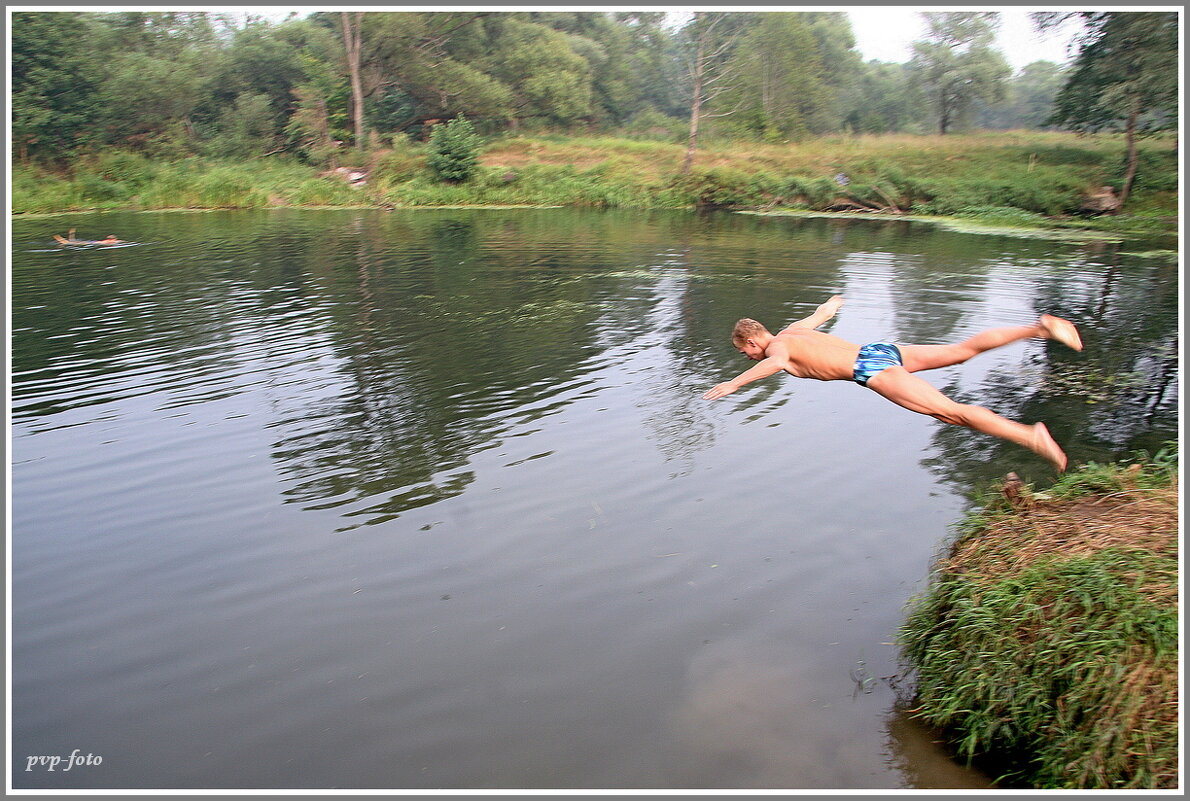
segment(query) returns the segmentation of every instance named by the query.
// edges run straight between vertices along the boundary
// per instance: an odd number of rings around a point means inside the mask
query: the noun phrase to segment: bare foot
[[[1067,457],[1053,438],[1044,424],[1039,422],[1033,426],[1033,433],[1028,447],[1035,452],[1048,460],[1056,466],[1059,472],[1064,472],[1067,464]]]
[[[1067,320],[1048,314],[1043,314],[1039,319],[1039,325],[1043,330],[1048,338],[1056,340],[1077,351],[1082,351],[1083,345],[1080,336],[1075,326]]]
[[[818,306],[816,310],[819,313],[829,313],[832,317],[842,307],[844,300],[843,295],[834,295],[826,301]]]

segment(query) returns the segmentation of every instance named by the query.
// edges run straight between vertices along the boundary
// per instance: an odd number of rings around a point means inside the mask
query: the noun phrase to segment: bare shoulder
[[[774,341],[782,341],[786,348],[799,349],[809,347],[835,347],[852,348],[857,346],[832,334],[805,328],[785,329],[774,337]]]
[[[782,341],[789,344],[818,340],[835,339],[832,335],[811,328],[801,327],[791,327],[781,330],[774,338],[775,341]]]

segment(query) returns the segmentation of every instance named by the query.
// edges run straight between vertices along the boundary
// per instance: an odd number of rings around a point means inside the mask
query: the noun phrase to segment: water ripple
[[[905,227],[718,215],[499,210],[275,212],[115,215],[121,234],[153,245],[105,253],[12,253],[13,738],[31,753],[55,753],[64,730],[105,758],[103,780],[120,787],[267,786],[278,777],[315,786],[461,786],[497,778],[510,786],[664,786],[678,748],[726,787],[749,782],[757,754],[784,768],[788,742],[737,734],[768,730],[774,703],[790,742],[825,744],[779,775],[795,787],[837,777],[841,787],[902,782],[888,763],[883,714],[895,700],[874,689],[866,704],[829,705],[859,657],[876,671],[905,599],[961,510],[963,490],[1029,464],[1029,454],[911,414],[849,386],[773,377],[712,405],[700,393],[746,367],[726,338],[739,316],[777,323],[800,318],[836,290],[849,297],[833,333],[937,342],[1048,310],[1088,320],[1086,352],[1070,355],[1034,342],[943,374],[957,397],[1051,420],[1075,458],[1107,455],[1177,430],[1178,279],[1164,268],[1016,240],[1008,247],[945,232],[910,236]],[[22,242],[44,241],[61,221],[16,220]],[[756,649],[763,643],[788,643],[772,666]]]

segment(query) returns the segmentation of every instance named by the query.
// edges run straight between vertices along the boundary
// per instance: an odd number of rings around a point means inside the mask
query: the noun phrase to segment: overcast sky
[[[1001,18],[996,45],[1016,72],[1033,61],[1044,60],[1060,63],[1068,62],[1066,46],[1074,29],[1068,25],[1048,35],[1037,34],[1028,16],[1030,10],[1041,10],[1015,7],[953,8],[934,9],[927,7],[860,7],[847,6],[858,48],[865,60],[878,59],[883,61],[906,62],[911,56],[910,43],[924,35],[925,27],[919,12],[925,10],[995,10],[1000,12]]]

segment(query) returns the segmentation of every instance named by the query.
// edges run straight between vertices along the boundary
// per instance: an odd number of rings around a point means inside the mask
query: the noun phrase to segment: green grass
[[[350,156],[372,168],[366,188],[352,188],[340,179],[280,155],[239,163],[196,159],[156,164],[136,154],[113,151],[88,157],[58,171],[16,164],[13,179],[13,211],[19,213],[121,208],[230,208],[287,205],[379,205],[402,206],[499,205],[580,206],[622,208],[833,209],[842,201],[886,207],[910,214],[955,217],[979,225],[1023,230],[1055,227],[1143,233],[1177,230],[1177,154],[1173,139],[1151,139],[1141,142],[1141,169],[1125,215],[1092,219],[1073,216],[1085,192],[1103,185],[1119,185],[1125,144],[1119,135],[1080,136],[1048,132],[1005,132],[931,136],[839,136],[788,144],[721,141],[699,148],[691,173],[681,173],[685,150],[681,144],[611,136],[573,136],[555,133],[491,139],[484,147],[477,177],[455,186],[435,180],[427,166],[427,144],[402,140],[394,149]],[[832,178],[843,171],[851,182],[841,189]]]
[[[902,655],[915,677],[915,715],[947,732],[958,755],[999,766],[1002,784],[1021,787],[1147,789],[1176,787],[1178,760],[1177,699],[1178,660],[1177,457],[1173,447],[1133,465],[1092,465],[1067,475],[1045,493],[1031,493],[1025,510],[996,501],[966,521],[926,592],[913,601],[901,633]]]

